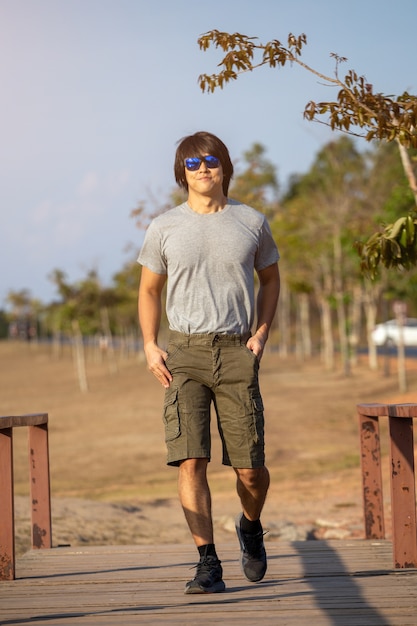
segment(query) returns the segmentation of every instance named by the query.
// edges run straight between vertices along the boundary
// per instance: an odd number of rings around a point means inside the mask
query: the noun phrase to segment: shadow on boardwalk
[[[335,626],[344,626],[348,623],[359,623],[363,625],[390,626],[391,622],[386,620],[383,615],[373,603],[369,602],[366,596],[366,588],[356,580],[372,577],[388,576],[394,572],[390,570],[349,571],[339,553],[327,542],[323,542],[326,552],[325,560],[314,550],[309,550],[305,542],[296,542],[292,545],[297,551],[303,567],[303,577],[308,583],[316,605],[327,618],[326,622]],[[357,617],[359,621],[347,621],[347,609],[352,620]],[[327,573],[324,561],[329,569]]]
[[[143,546],[64,547],[30,552],[18,560],[18,579],[0,583],[0,625],[7,626],[35,624],[39,626],[112,626],[116,623],[121,626],[140,623],[164,626],[195,626],[202,623],[212,625],[221,623],[233,626],[277,626],[414,626],[417,609],[417,570],[392,571],[392,551],[390,542],[373,542],[361,540],[336,540],[332,541],[267,542],[268,572],[262,584],[247,583],[240,570],[236,543],[219,545],[227,588],[225,593],[188,596],[183,593],[185,581],[192,577],[195,563],[195,549],[183,545]]]

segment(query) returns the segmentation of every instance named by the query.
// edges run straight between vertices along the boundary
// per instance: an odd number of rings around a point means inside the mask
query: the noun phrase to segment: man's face
[[[204,195],[217,195],[220,191],[222,194],[223,174],[222,166],[219,160],[217,160],[217,166],[213,167],[213,163],[211,163],[209,158],[207,163],[202,157],[210,157],[207,153],[200,155],[201,163],[196,163],[195,167],[199,165],[198,169],[191,171],[185,167],[185,175],[189,190],[190,191]]]

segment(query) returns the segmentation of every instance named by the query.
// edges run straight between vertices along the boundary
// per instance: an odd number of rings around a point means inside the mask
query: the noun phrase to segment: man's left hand
[[[265,342],[262,338],[255,334],[255,335],[251,336],[247,342],[246,347],[254,353],[257,357],[259,362],[261,360],[265,346]]]

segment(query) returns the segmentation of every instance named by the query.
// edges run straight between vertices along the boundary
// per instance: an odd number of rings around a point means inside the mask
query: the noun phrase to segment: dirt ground
[[[93,352],[87,355],[88,393],[80,391],[70,349],[57,356],[48,345],[0,342],[0,415],[48,412],[52,495],[53,545],[189,543],[190,538],[176,495],[177,471],[165,465],[165,448],[161,412],[163,390],[148,371],[141,355],[114,359]],[[384,369],[381,361],[379,372],[370,372],[365,357],[346,378],[340,371],[326,372],[318,359],[304,362],[267,352],[261,364],[261,384],[266,414],[267,462],[271,475],[271,486],[263,516],[263,527],[269,530],[266,540],[363,537],[361,482],[356,404],[360,402],[414,401],[417,382],[417,371],[412,363],[407,364],[408,393],[399,395],[395,359],[390,362],[390,375]],[[213,427],[213,457],[209,471],[217,542],[235,540],[233,519],[239,511],[233,471],[221,466],[217,431]],[[16,529],[16,549],[19,554],[30,547],[27,446],[25,429],[15,429],[14,442]],[[389,464],[384,458],[385,497],[389,534]],[[383,424],[383,450],[387,449],[386,428]]]

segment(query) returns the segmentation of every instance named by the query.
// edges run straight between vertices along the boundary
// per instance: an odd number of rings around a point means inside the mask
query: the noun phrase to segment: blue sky
[[[55,267],[65,271],[71,283],[84,277],[89,269],[96,268],[104,285],[140,247],[143,236],[129,216],[140,199],[163,204],[174,187],[173,160],[177,140],[198,130],[209,130],[223,138],[238,169],[241,155],[256,141],[265,145],[267,157],[276,165],[281,188],[292,173],[307,171],[319,149],[333,136],[326,127],[302,120],[306,102],[333,98],[336,94],[312,75],[298,67],[260,70],[240,77],[237,82],[214,94],[202,94],[197,83],[200,73],[213,73],[222,56],[219,51],[200,52],[197,43],[199,35],[214,28],[258,37],[263,41],[278,39],[285,43],[289,33],[308,35],[303,60],[326,75],[335,73],[331,52],[349,58],[341,69],[342,76],[352,68],[374,85],[375,91],[397,95],[406,90],[417,95],[416,44],[417,3],[413,0],[350,0],[291,0],[212,0],[205,2],[177,0],[0,0],[0,257],[0,308],[4,306],[8,290],[30,289],[32,296],[49,303],[56,294],[48,276]]]

